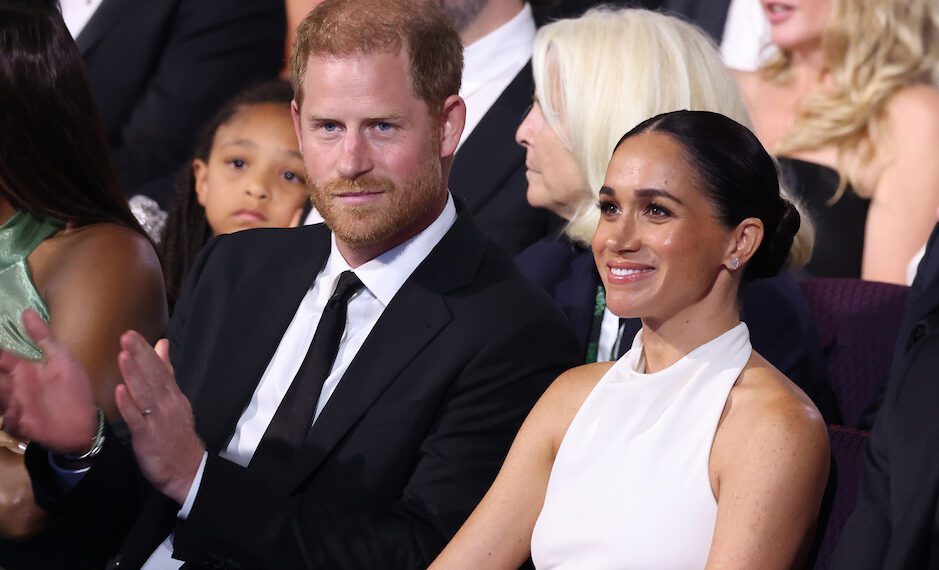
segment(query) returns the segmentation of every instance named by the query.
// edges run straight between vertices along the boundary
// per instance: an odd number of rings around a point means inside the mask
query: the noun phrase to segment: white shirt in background
[[[759,0],[731,0],[720,48],[725,65],[732,69],[747,71],[754,71],[776,50],[771,44],[770,26],[765,16]]]
[[[500,27],[464,48],[464,68],[461,88],[459,94],[465,101],[467,109],[466,121],[458,149],[473,131],[489,109],[532,57],[534,40],[536,29],[531,7],[526,3],[518,14]]]
[[[67,27],[73,38],[77,38],[101,4],[103,0],[60,0],[60,7],[63,18]]]

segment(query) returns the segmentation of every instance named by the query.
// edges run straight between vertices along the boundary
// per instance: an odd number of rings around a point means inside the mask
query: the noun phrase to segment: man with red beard
[[[101,549],[118,552],[120,567],[177,568],[185,562],[216,567],[425,568],[457,530],[492,482],[520,423],[552,378],[578,361],[577,342],[557,307],[520,277],[510,259],[484,237],[447,189],[446,180],[464,122],[465,106],[458,94],[462,61],[460,38],[430,3],[411,0],[325,0],[301,23],[292,69],[295,97],[293,112],[314,204],[329,226],[240,232],[211,241],[194,265],[165,340],[150,348],[135,331],[124,334],[119,362],[125,381],[114,394],[132,436],[132,448],[123,446],[96,416],[87,375],[34,314],[25,314],[24,323],[47,357],[36,364],[5,354],[0,358],[0,404],[5,430],[32,442],[26,456],[39,502],[53,514],[93,529]]]

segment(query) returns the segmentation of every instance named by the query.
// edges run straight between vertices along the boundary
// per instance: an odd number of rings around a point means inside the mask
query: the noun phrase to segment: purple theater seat
[[[830,425],[828,429],[832,458],[831,472],[823,500],[812,558],[805,567],[817,570],[827,570],[830,566],[834,548],[848,518],[854,509],[859,491],[860,479],[860,472],[864,457],[864,445],[868,437],[868,433],[845,427]]]
[[[858,427],[863,410],[881,393],[885,385],[896,338],[903,315],[908,287],[899,285],[853,279],[817,278],[800,282],[801,289],[816,321],[825,361],[826,372],[845,426]]]

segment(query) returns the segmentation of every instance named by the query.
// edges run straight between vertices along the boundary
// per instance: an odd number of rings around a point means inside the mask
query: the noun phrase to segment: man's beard
[[[360,247],[381,242],[401,232],[421,219],[436,204],[441,192],[441,173],[439,159],[429,153],[428,159],[411,178],[404,181],[400,187],[386,177],[366,175],[355,179],[335,178],[318,187],[310,178],[308,185],[312,203],[339,241],[353,247]],[[387,202],[381,201],[374,204],[341,204],[336,194],[349,194],[367,192],[385,192]]]

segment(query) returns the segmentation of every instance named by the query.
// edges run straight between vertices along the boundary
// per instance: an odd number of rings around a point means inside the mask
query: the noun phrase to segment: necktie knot
[[[338,303],[346,304],[351,297],[353,295],[363,287],[363,284],[354,272],[346,270],[340,276],[335,290],[328,302],[329,306],[334,306]]]

